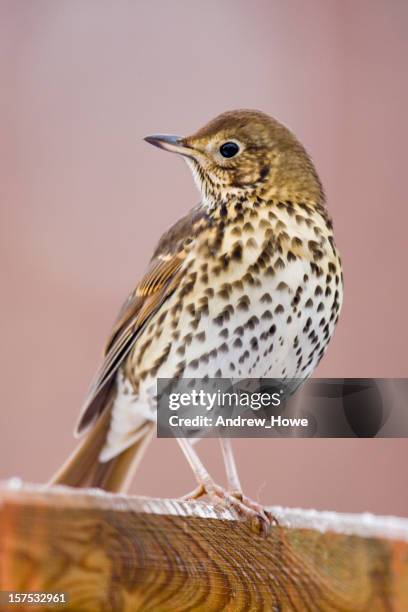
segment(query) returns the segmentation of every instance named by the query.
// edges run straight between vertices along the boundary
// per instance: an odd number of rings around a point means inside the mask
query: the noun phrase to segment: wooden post
[[[273,527],[267,538],[254,534],[248,525],[239,521],[231,510],[197,502],[192,503],[105,494],[96,490],[78,490],[62,487],[28,486],[12,481],[0,486],[0,590],[23,592],[43,591],[65,593],[69,602],[57,608],[79,612],[118,611],[244,611],[403,612],[408,610],[408,520],[360,515],[342,515],[270,507],[279,524]]]

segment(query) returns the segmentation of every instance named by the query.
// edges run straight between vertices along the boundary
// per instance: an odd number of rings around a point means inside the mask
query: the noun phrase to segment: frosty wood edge
[[[27,503],[78,508],[89,508],[141,513],[189,517],[213,518],[225,520],[238,520],[235,511],[202,502],[188,502],[177,499],[167,499],[111,494],[98,489],[77,489],[70,487],[25,483],[18,478],[11,478],[5,481],[0,481],[0,509],[3,504],[8,502],[22,504]],[[408,543],[408,518],[375,515],[367,512],[358,514],[319,511],[311,509],[287,508],[279,506],[268,506],[269,510],[279,522],[282,528],[311,529],[323,533],[327,531],[341,534],[403,541]]]

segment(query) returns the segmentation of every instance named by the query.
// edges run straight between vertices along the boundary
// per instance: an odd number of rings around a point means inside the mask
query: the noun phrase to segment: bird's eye
[[[235,142],[229,141],[221,145],[219,150],[221,155],[226,158],[231,158],[235,156],[239,151],[239,146]]]

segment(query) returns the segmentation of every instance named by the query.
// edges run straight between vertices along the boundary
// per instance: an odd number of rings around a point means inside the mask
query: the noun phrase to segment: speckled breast
[[[342,301],[342,279],[340,259],[334,244],[330,221],[322,211],[306,204],[264,203],[253,207],[243,208],[241,213],[218,222],[201,234],[193,244],[184,265],[186,272],[182,283],[150,323],[136,344],[124,370],[129,379],[139,379],[141,393],[153,384],[157,377],[261,377],[288,378],[309,376],[324,353],[337,321]]]

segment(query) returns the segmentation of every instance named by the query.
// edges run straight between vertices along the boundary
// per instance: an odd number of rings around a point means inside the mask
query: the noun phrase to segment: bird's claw
[[[183,501],[194,501],[205,495],[206,495],[206,489],[204,485],[200,484],[198,487],[189,493],[179,498]]]
[[[254,512],[255,514],[249,517],[254,530],[261,535],[267,536],[273,523],[276,523],[276,519],[273,517],[272,513],[265,509],[262,505],[246,496],[240,491],[232,491],[231,495],[237,499],[240,503],[240,505]]]
[[[258,534],[266,537],[268,534],[272,525],[276,520],[270,512],[266,510],[263,506],[247,497],[240,491],[228,491],[215,483],[205,484],[201,484],[194,490],[180,499],[183,501],[194,501],[205,495],[216,505],[223,505],[233,508],[242,519],[248,521],[253,531]]]

